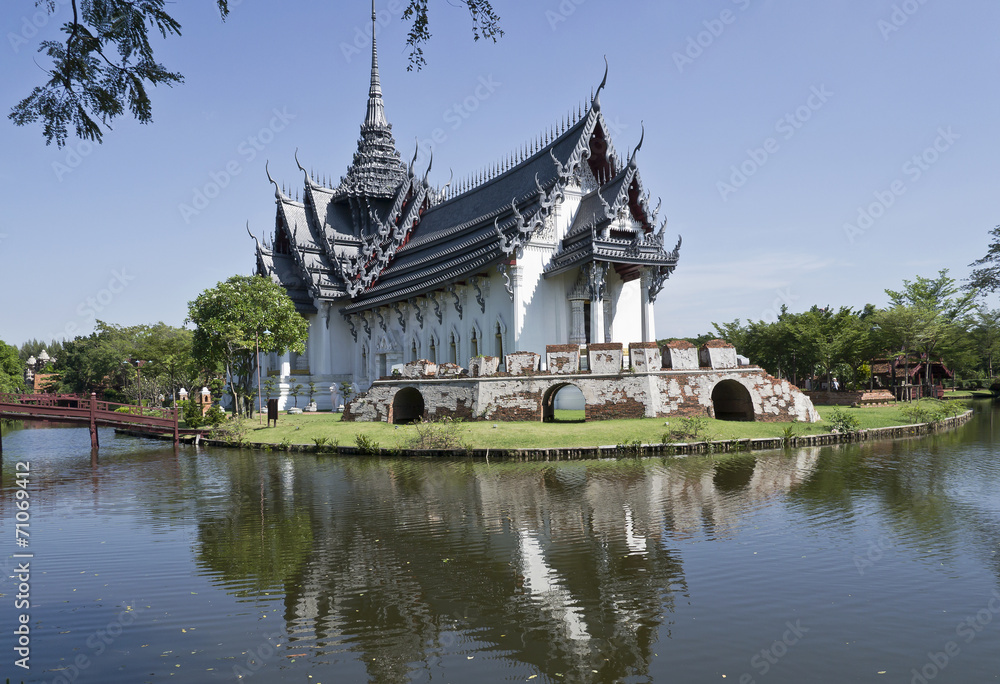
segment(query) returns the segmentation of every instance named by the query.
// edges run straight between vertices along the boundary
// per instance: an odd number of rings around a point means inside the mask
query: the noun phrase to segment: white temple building
[[[356,154],[339,184],[321,181],[304,170],[301,201],[286,195],[275,182],[276,219],[273,238],[256,247],[256,271],[282,285],[311,325],[305,354],[269,355],[262,370],[277,381],[273,396],[281,396],[280,407],[290,406],[289,387],[314,383],[318,408],[328,409],[338,401],[341,382],[363,391],[398,364],[422,359],[465,366],[472,357],[530,351],[544,355],[546,345],[655,341],[653,303],[677,264],[680,241],[671,249],[664,248],[664,222],[659,227],[636,163],[641,139],[626,160],[615,152],[599,100],[607,74],[586,109],[581,107],[533,141],[464,182],[436,187],[427,182],[434,160],[422,171],[402,162],[385,114],[373,30],[371,84]]]

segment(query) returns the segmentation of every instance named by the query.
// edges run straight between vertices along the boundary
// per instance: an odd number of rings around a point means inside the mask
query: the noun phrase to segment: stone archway
[[[562,390],[571,390],[572,394],[576,395],[576,400],[580,402],[580,408],[583,411],[573,411],[570,418],[566,419],[561,422],[585,422],[586,406],[582,391],[577,385],[570,383],[564,382],[555,384],[547,389],[543,395],[542,400],[542,418],[543,422],[559,422],[556,417],[557,401],[557,397]]]
[[[747,388],[735,380],[728,379],[720,382],[712,389],[712,403],[714,410],[714,417],[721,420],[738,421],[745,421],[750,422],[754,421],[754,410],[751,396]]]
[[[425,409],[424,398],[417,388],[407,387],[399,390],[394,396],[391,409],[390,422],[396,424],[407,424],[415,422],[423,417]]]

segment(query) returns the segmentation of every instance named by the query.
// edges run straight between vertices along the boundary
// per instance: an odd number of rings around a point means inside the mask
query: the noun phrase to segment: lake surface
[[[1000,680],[1000,412],[985,402],[972,422],[954,432],[915,440],[710,457],[531,464],[343,458],[170,446],[102,431],[99,462],[91,463],[87,429],[16,429],[5,432],[0,515],[0,681],[113,684],[169,681],[337,684],[356,682],[767,682],[983,682]],[[16,547],[16,465],[29,460],[30,545]],[[12,554],[30,553],[30,609],[17,609],[18,583]],[[14,632],[23,613],[30,628],[30,671],[15,667]]]

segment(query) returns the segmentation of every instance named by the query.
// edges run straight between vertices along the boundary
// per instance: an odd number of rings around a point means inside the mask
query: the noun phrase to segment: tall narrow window
[[[457,346],[455,336],[453,332],[450,336],[450,359],[451,363],[457,364]]]
[[[496,326],[496,331],[495,335],[496,343],[496,352],[502,363],[504,355],[503,344],[502,332],[499,321]]]
[[[429,352],[430,352],[429,356],[429,360],[433,363],[437,363],[436,346],[435,341],[433,337],[430,340]]]
[[[415,339],[411,347],[411,361],[415,363],[418,359],[418,352]]]
[[[473,329],[470,336],[471,356],[475,357],[479,356],[479,347],[478,340],[475,329]]]

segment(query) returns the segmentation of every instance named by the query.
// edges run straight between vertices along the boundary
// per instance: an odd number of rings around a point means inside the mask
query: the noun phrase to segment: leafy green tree
[[[58,359],[63,350],[63,342],[58,340],[53,340],[46,343],[36,339],[32,339],[23,343],[19,351],[20,356],[22,361],[26,362],[28,358],[33,357],[37,359],[43,350],[47,352],[50,357]]]
[[[12,109],[8,117],[18,126],[41,121],[46,142],[64,146],[71,126],[78,138],[102,142],[105,127],[127,112],[143,125],[152,121],[152,105],[147,88],[162,85],[171,86],[183,83],[183,75],[169,70],[154,58],[150,35],[154,31],[164,38],[181,35],[181,24],[165,10],[166,0],[69,0],[73,18],[61,27],[66,39],[43,41],[38,49],[49,59],[45,69],[50,78],[42,85],[38,86]],[[403,12],[403,19],[413,22],[406,41],[410,51],[410,69],[419,69],[426,64],[421,47],[430,39],[428,0],[410,0]],[[489,0],[462,0],[472,18],[474,39],[495,40],[504,33]],[[35,0],[35,5],[53,15],[62,3],[56,0]],[[215,0],[222,20],[229,15],[229,0]]]
[[[128,360],[134,356],[136,348],[136,339],[133,331],[98,320],[93,333],[86,337],[80,336],[64,344],[63,353],[57,359],[56,369],[60,374],[60,391],[80,393],[102,392],[108,389],[122,391],[133,376],[134,367],[129,367]]]
[[[927,311],[918,307],[899,305],[879,311],[876,316],[876,320],[881,332],[881,336],[888,349],[896,353],[902,354],[904,361],[904,376],[909,384],[909,367],[910,355],[917,350],[923,335],[930,322]]]
[[[189,321],[197,325],[193,338],[193,351],[196,359],[207,365],[217,363],[221,365],[229,382],[235,411],[240,415],[252,416],[258,353],[283,353],[288,350],[304,353],[309,324],[299,313],[283,288],[265,277],[236,275],[203,292],[189,304]]]
[[[948,269],[941,269],[937,278],[926,278],[919,276],[913,281],[904,280],[904,287],[901,291],[885,290],[894,307],[908,307],[914,309],[916,318],[922,325],[913,338],[914,350],[925,357],[928,365],[938,358],[949,360],[960,352],[964,342],[963,316],[972,308],[975,295],[970,292],[963,293],[957,282],[948,275]],[[929,371],[924,379],[929,394],[933,385],[933,379]]]
[[[977,267],[972,271],[964,289],[976,297],[997,291],[1000,287],[1000,224],[989,232],[993,239],[989,246],[986,255],[980,259],[969,264],[970,267]]]
[[[989,309],[985,307],[980,307],[974,313],[966,325],[974,348],[981,359],[988,378],[994,378],[993,361],[1000,352],[1000,309]]]
[[[149,327],[138,341],[136,348],[136,355],[146,362],[142,368],[143,378],[151,381],[157,394],[162,393],[170,396],[172,400],[176,400],[176,393],[181,387],[194,388],[204,384],[203,380],[218,373],[218,367],[203,368],[193,356],[193,332],[183,328],[175,328],[158,322],[155,326]]]
[[[24,391],[24,373],[25,367],[19,355],[17,348],[7,344],[0,340],[0,393],[20,393]]]

